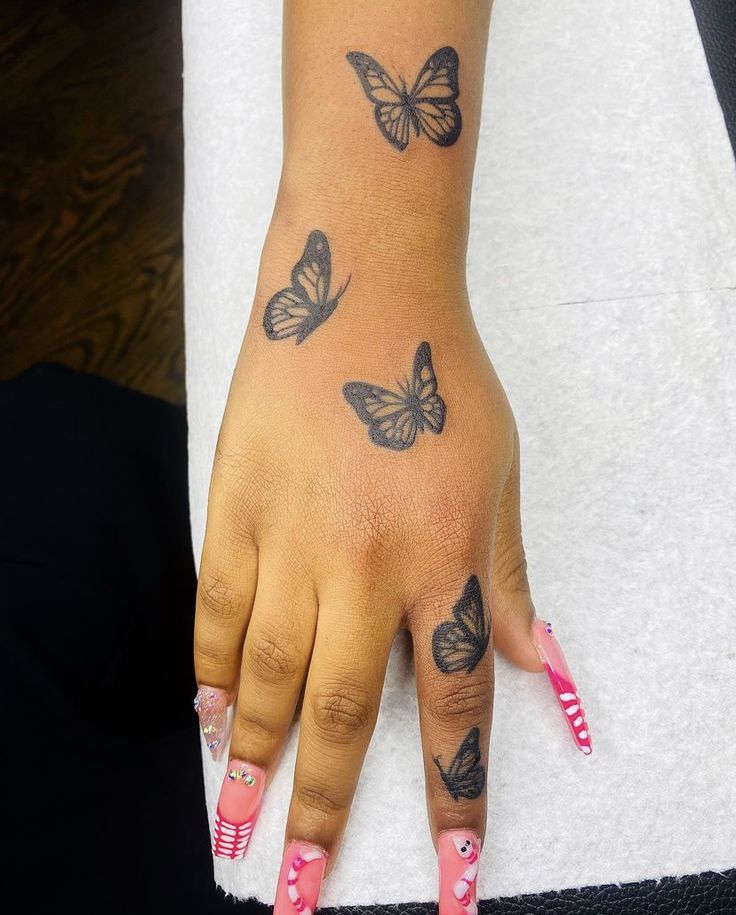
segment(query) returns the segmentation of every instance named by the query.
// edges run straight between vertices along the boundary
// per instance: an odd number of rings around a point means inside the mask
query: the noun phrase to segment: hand
[[[300,843],[297,860],[324,852],[334,860],[378,710],[387,658],[398,629],[407,627],[413,639],[431,831],[474,863],[483,837],[486,818],[485,770],[492,712],[494,644],[527,671],[542,670],[531,627],[534,613],[527,582],[519,514],[519,442],[509,404],[474,327],[459,267],[439,263],[413,294],[405,288],[396,302],[366,258],[363,264],[347,240],[319,254],[307,220],[293,219],[293,207],[278,208],[264,253],[253,313],[234,375],[216,453],[197,601],[195,659],[203,723],[213,740],[223,740],[221,708],[235,702],[230,757],[215,828],[215,854],[236,858],[247,844],[264,785],[273,770],[303,691],[298,756],[285,838]],[[314,323],[298,345],[301,310],[292,335],[270,340],[279,321],[264,324],[264,307],[280,289],[300,295],[314,278],[314,263],[322,275],[324,301],[331,304],[352,268],[351,284],[324,321]],[[413,444],[399,451],[371,413],[365,389],[347,383],[366,382],[401,394],[396,379],[408,377],[410,392],[417,371],[419,398],[408,406],[406,415],[426,401],[426,424],[418,423]],[[453,297],[432,299],[427,290],[440,287],[439,272]],[[302,279],[288,284],[293,269]]]

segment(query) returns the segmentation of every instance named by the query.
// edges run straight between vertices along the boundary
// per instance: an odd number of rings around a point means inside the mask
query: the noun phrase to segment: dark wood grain
[[[176,402],[184,401],[181,220],[183,169],[180,4],[169,0],[5,0],[0,5],[0,378],[6,378],[39,361],[54,360]]]

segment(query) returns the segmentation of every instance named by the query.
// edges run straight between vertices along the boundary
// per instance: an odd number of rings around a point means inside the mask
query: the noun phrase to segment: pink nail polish
[[[258,814],[265,783],[265,772],[257,767],[236,759],[230,759],[219,796],[213,832],[213,854],[218,858],[237,859],[244,857]]]
[[[200,726],[208,748],[214,760],[219,760],[225,745],[227,736],[227,710],[228,704],[226,691],[218,688],[200,685],[194,700],[194,708],[199,718]]]
[[[305,842],[291,841],[286,849],[280,872],[273,911],[273,915],[293,915],[298,912],[302,915],[312,915],[317,905],[327,860],[327,854],[319,847]]]
[[[472,831],[452,830],[441,833],[438,840],[439,890],[439,915],[477,915],[477,879],[481,844],[478,836]]]
[[[585,755],[590,755],[592,751],[589,730],[574,680],[565,660],[562,650],[553,633],[550,623],[535,619],[532,625],[535,643],[546,670],[548,677],[576,744]]]

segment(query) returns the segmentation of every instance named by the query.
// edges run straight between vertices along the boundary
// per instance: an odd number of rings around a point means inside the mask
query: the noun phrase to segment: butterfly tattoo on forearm
[[[330,317],[350,283],[350,276],[331,299],[329,295],[331,280],[331,254],[328,240],[321,230],[313,230],[309,235],[301,258],[293,267],[290,286],[279,291],[267,303],[263,319],[263,326],[268,339],[279,340],[294,336],[298,345]]]
[[[422,133],[440,147],[452,146],[459,138],[462,127],[462,117],[457,101],[459,94],[458,74],[459,58],[454,48],[446,46],[432,54],[422,68],[411,90],[409,90],[403,77],[394,80],[378,62],[368,54],[354,51],[347,54],[347,59],[357,72],[365,94],[374,107],[374,116],[380,131],[392,146],[401,151],[406,150],[412,128],[418,138]]]
[[[478,727],[472,727],[465,737],[449,766],[443,767],[439,756],[432,757],[443,782],[452,798],[456,801],[463,798],[472,800],[479,797],[485,785],[486,776],[485,769],[481,762],[481,754],[479,744],[480,731]]]
[[[353,381],[345,384],[343,388],[344,397],[353,408],[360,420],[368,426],[370,438],[376,445],[398,451],[406,450],[412,446],[418,432],[427,430],[435,434],[441,433],[444,426],[446,411],[445,402],[437,392],[437,379],[432,365],[430,345],[424,341],[417,349],[414,360],[412,378],[398,383],[399,391],[394,391],[366,382]]]
[[[471,575],[466,584],[462,594],[452,609],[453,620],[440,623],[433,632],[432,643],[433,658],[438,669],[446,674],[462,672],[471,673],[485,654],[490,640],[490,626],[486,620],[480,584],[476,575]]]

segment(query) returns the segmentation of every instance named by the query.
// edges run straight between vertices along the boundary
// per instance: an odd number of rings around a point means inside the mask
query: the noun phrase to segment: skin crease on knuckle
[[[239,590],[236,586],[234,575],[218,569],[215,565],[204,564],[200,572],[198,583],[198,600],[206,615],[217,621],[228,625],[238,618],[242,611],[242,597]]]
[[[316,819],[324,823],[335,819],[344,817],[347,813],[349,801],[338,799],[334,790],[329,783],[329,768],[325,773],[327,777],[323,784],[318,785],[310,783],[301,784],[295,789],[294,798],[302,817],[307,816],[311,819]]]
[[[445,677],[437,676],[428,691],[427,708],[433,720],[438,727],[459,726],[476,723],[489,715],[493,699],[494,687],[492,671],[481,673],[477,668],[472,677],[463,682],[447,682]]]
[[[207,683],[213,686],[228,685],[228,681],[232,678],[234,669],[237,665],[237,657],[234,656],[223,647],[223,642],[213,630],[198,624],[195,630],[194,649],[195,671],[198,683]]]
[[[246,651],[245,664],[247,672],[252,674],[261,682],[274,685],[293,682],[300,668],[299,657],[296,647],[282,634],[273,632],[273,629],[264,628],[254,634],[250,634],[246,642]]]
[[[241,745],[248,750],[249,757],[253,757],[253,751],[260,745],[272,746],[283,736],[273,725],[270,717],[257,715],[252,709],[242,704],[237,704],[233,729],[233,755],[237,756],[238,745]],[[253,763],[261,760],[252,759]]]
[[[370,692],[368,688],[346,678],[341,680],[334,680],[319,685],[310,697],[310,719],[321,741],[338,744],[349,744],[363,737],[374,722],[377,712],[377,702]]]

